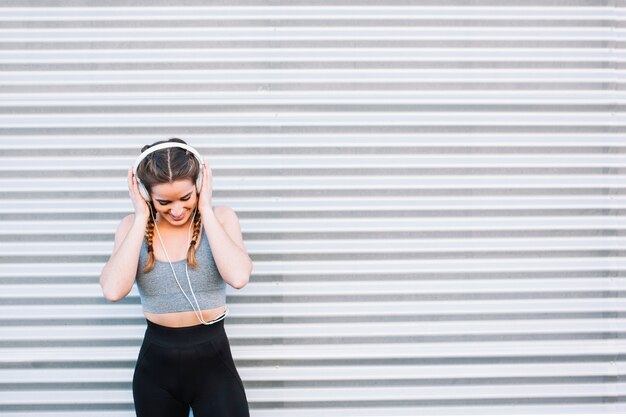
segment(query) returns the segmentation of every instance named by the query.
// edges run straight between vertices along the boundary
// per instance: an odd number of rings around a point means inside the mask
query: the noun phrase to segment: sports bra
[[[148,255],[147,244],[145,234],[142,243],[136,276],[136,282],[144,312],[155,313],[164,313],[188,311],[193,311],[192,305],[181,291],[181,287],[191,302],[195,307],[197,299],[200,310],[215,308],[225,305],[225,297],[226,283],[221,276],[213,258],[210,246],[203,227],[202,226],[200,243],[195,253],[198,266],[194,268],[190,266],[187,267],[190,282],[193,289],[193,295],[189,287],[189,283],[185,272],[186,258],[172,263],[171,268],[169,262],[159,261],[155,259],[153,269],[147,273],[141,272],[147,263]],[[180,288],[172,272],[172,266],[180,284]],[[153,244],[160,244],[157,235]]]

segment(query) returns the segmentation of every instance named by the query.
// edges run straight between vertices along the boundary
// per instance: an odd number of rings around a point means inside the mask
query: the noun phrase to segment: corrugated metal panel
[[[240,291],[229,287],[227,330],[254,416],[375,416],[514,413],[626,412],[626,258],[626,156],[624,92],[626,10],[624,1],[385,1],[236,2],[106,1],[57,1],[5,1],[0,4],[0,187],[1,196],[0,345],[0,409],[2,416],[133,416],[131,376],[145,325],[136,289],[124,300],[114,304],[103,299],[97,277],[111,253],[115,226],[131,209],[124,174],[144,144],[172,136],[184,138],[208,157],[213,168],[214,202],[236,209],[255,268],[251,282]]]

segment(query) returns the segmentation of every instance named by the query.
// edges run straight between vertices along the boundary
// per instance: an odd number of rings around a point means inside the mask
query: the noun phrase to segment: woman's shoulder
[[[121,220],[120,225],[123,229],[129,229],[134,221],[135,217],[135,214],[133,213],[126,216]]]
[[[121,245],[121,244],[130,230],[133,224],[135,216],[134,213],[124,217],[120,222],[117,227],[115,232],[113,254],[114,254]]]
[[[135,214],[133,213],[122,218],[117,228],[116,235],[119,234],[125,237],[132,227],[135,220]]]

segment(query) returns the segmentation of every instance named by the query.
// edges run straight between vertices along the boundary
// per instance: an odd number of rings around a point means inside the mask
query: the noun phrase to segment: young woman
[[[239,289],[246,285],[252,271],[252,262],[244,246],[237,214],[227,206],[212,207],[212,179],[210,167],[197,151],[177,137],[145,146],[128,174],[128,186],[135,213],[124,218],[116,230],[113,254],[101,272],[100,283],[105,299],[117,301],[127,296],[136,280],[147,326],[137,359],[132,382],[135,411],[138,417],[188,417],[190,406],[195,417],[249,417],[247,397],[243,383],[235,366],[224,324],[228,311],[225,301],[225,284]]]

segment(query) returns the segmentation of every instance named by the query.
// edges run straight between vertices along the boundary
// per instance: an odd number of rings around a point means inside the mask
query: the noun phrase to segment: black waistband
[[[214,338],[225,336],[224,324],[225,318],[208,325],[203,324],[181,327],[171,327],[160,325],[151,321],[146,318],[147,328],[144,336],[157,344],[170,347],[176,347],[189,346],[207,342]]]

